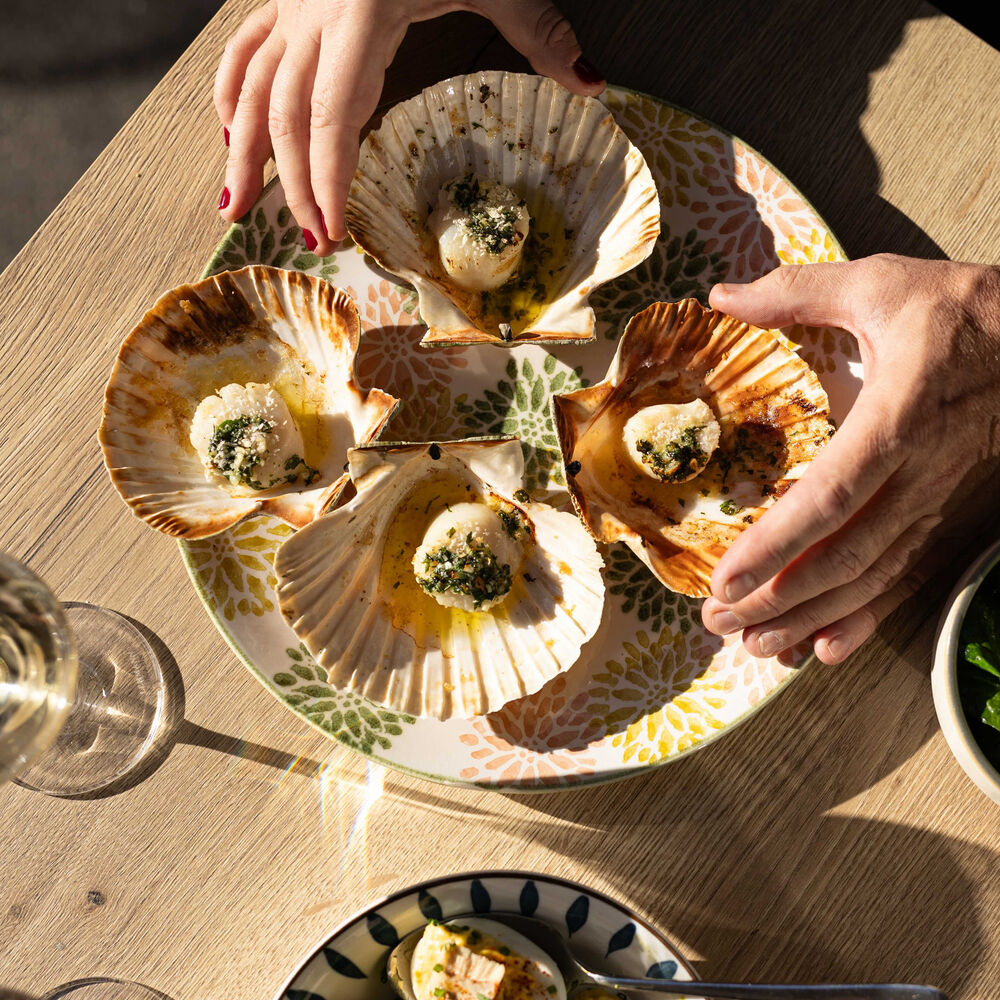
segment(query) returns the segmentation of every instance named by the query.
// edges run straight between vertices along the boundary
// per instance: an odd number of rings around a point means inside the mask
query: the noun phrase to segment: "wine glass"
[[[11,778],[23,787],[57,796],[83,795],[105,789],[134,770],[152,749],[163,726],[166,685],[157,656],[141,632],[123,615],[84,603],[60,604],[43,582],[21,564],[0,552],[0,780]]]

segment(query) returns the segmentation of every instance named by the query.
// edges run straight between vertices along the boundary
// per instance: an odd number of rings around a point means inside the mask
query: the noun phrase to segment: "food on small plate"
[[[566,1000],[566,987],[554,961],[529,939],[498,922],[479,918],[465,918],[459,922],[429,923],[414,950],[411,962],[412,991],[417,1000],[559,1000]]]
[[[659,233],[659,198],[648,166],[600,100],[576,96],[547,77],[492,71],[450,78],[395,106],[363,143],[347,206],[347,226],[354,240],[384,268],[412,283],[418,294],[420,316],[429,328],[422,345],[477,344],[509,345],[524,341],[576,342],[593,340],[596,320],[587,298],[595,288],[627,271],[649,255]]]
[[[599,542],[625,542],[667,588],[692,597],[708,597],[711,572],[727,548],[791,486],[832,435],[827,397],[815,373],[771,331],[756,328],[688,299],[677,303],[656,302],[630,319],[604,382],[553,398],[553,409],[571,497],[583,521]]]
[[[374,445],[351,450],[348,467],[357,495],[285,541],[276,554],[277,596],[284,617],[327,674],[330,684],[398,711],[442,719],[483,715],[534,692],[577,660],[584,644],[598,629],[604,605],[603,563],[595,543],[576,516],[530,500],[522,491],[523,456],[517,439],[473,439],[455,442]]]
[[[190,439],[204,466],[208,478],[225,486],[232,496],[250,496],[275,487],[298,482],[308,486],[320,473],[307,465],[302,456],[305,450],[301,433],[281,395],[270,385],[252,382],[246,385],[231,384],[221,388],[218,393],[205,397],[198,405],[191,423]]]
[[[524,202],[506,185],[469,173],[443,184],[438,199],[438,205],[429,217],[429,228],[439,244],[441,261],[449,276],[463,288],[482,291],[496,288],[508,280],[518,268],[531,221]]]
[[[106,389],[100,441],[111,480],[132,511],[159,530],[174,536],[196,540],[227,529],[250,515],[267,512],[301,528],[337,500],[348,479],[344,467],[348,449],[377,437],[399,401],[376,388],[362,390],[355,377],[355,360],[360,334],[359,316],[350,296],[319,279],[275,268],[254,266],[178,287],[161,297],[123,342]]]

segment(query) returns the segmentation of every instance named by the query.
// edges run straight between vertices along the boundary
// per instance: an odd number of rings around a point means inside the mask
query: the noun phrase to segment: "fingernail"
[[[756,589],[756,583],[753,577],[749,574],[742,574],[732,579],[725,584],[724,591],[727,603],[735,603],[748,595]]]
[[[231,196],[228,187],[224,187],[219,200],[218,208],[220,211],[226,208],[230,204]]]
[[[838,662],[847,657],[852,650],[850,640],[845,636],[841,634],[828,638],[826,642],[827,650],[830,657]]]
[[[230,133],[228,129],[224,125],[223,129],[224,137],[224,143],[226,147],[230,147]]]
[[[582,56],[577,59],[573,65],[573,70],[580,80],[588,85],[606,82],[603,74],[599,71]]]
[[[303,229],[302,233],[305,245],[308,251],[313,251],[317,246],[317,241],[313,234],[307,229]]]
[[[743,627],[743,623],[736,614],[728,611],[723,611],[712,616],[712,622],[713,630],[718,634],[723,635],[727,635],[739,630]]]
[[[785,644],[780,635],[774,632],[767,632],[757,635],[757,643],[760,654],[765,657],[769,657],[773,656],[781,650]]]

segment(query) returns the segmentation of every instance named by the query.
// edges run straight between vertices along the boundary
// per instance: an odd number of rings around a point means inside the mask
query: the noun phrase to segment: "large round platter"
[[[275,1000],[378,1000],[392,994],[384,979],[386,956],[399,939],[433,919],[442,920],[474,913],[485,917],[492,912],[518,913],[544,921],[571,940],[575,954],[595,968],[617,976],[691,980],[695,977],[676,949],[658,931],[617,902],[600,893],[549,875],[499,871],[447,876],[406,889],[357,913],[318,945],[281,990]]]
[[[723,641],[703,630],[699,601],[667,592],[623,544],[605,548],[607,598],[603,623],[574,666],[537,693],[488,716],[443,722],[401,715],[333,689],[282,618],[274,594],[273,552],[292,529],[271,517],[255,517],[204,541],[181,544],[191,576],[209,613],[238,656],[290,710],[334,739],[376,761],[433,780],[515,791],[567,787],[616,779],[677,758],[724,733],[757,709],[802,669],[807,659],[753,659],[733,636]],[[655,300],[694,296],[705,302],[711,285],[722,280],[747,281],[780,265],[845,259],[831,232],[801,195],[760,155],[717,127],[660,100],[612,87],[603,99],[650,166],[661,200],[661,234],[650,256],[635,269],[594,291],[590,299],[598,318],[597,342],[581,346],[455,347],[427,350],[417,346],[424,330],[415,312],[416,296],[348,243],[326,259],[309,254],[276,183],[267,189],[251,213],[229,231],[205,273],[261,262],[314,273],[349,291],[358,306],[363,332],[357,365],[362,386],[376,386],[404,401],[381,436],[386,440],[429,440],[501,434],[520,436],[526,456],[526,485],[534,498],[569,506],[549,404],[552,395],[602,380],[628,317]],[[838,422],[860,388],[860,368],[853,340],[842,331],[792,328],[784,334],[820,376]]]

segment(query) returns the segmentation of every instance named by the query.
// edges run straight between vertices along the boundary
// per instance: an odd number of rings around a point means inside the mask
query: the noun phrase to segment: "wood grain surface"
[[[172,678],[172,730],[155,769],[117,795],[62,801],[10,786],[0,789],[0,997],[38,997],[60,983],[92,974],[137,978],[177,1000],[269,1000],[312,946],[364,903],[426,877],[483,868],[522,868],[576,878],[635,907],[677,941],[702,976],[723,979],[928,980],[957,998],[993,998],[1000,975],[1000,813],[964,776],[937,729],[928,679],[932,636],[948,582],[939,581],[906,605],[846,665],[813,668],[753,719],[701,752],[626,783],[515,798],[434,785],[376,768],[324,739],[280,705],[236,660],[200,605],[174,544],[131,516],[110,487],[95,440],[104,384],[122,337],[162,291],[198,275],[226,228],[215,211],[226,153],[211,102],[212,78],[225,41],[254,2],[228,2],[1,277],[0,548],[26,560],[64,598],[104,604],[135,618],[155,638]],[[995,262],[1000,260],[1000,54],[927,4],[912,2],[580,2],[565,3],[590,59],[611,80],[670,100],[724,126],[764,153],[809,197],[853,257],[883,250]],[[390,70],[387,100],[459,71],[524,65],[487,22],[461,13],[418,26]]]

